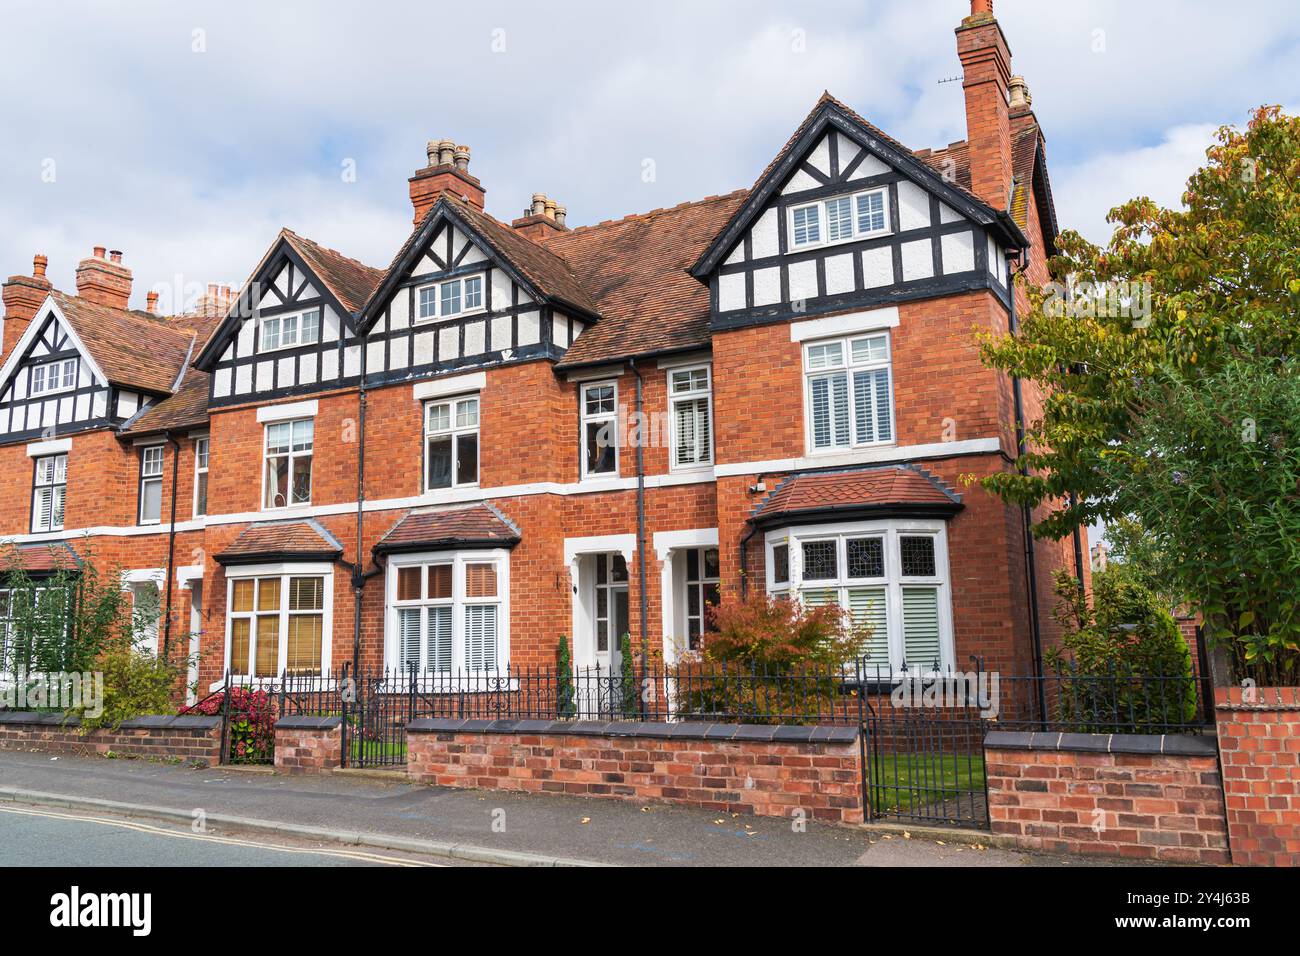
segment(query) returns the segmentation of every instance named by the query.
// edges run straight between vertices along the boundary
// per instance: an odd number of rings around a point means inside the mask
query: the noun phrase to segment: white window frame
[[[510,552],[506,549],[472,549],[459,551],[440,551],[391,554],[386,561],[385,667],[400,672],[404,671],[401,653],[400,610],[445,604],[445,600],[397,601],[399,570],[408,567],[440,564],[452,566],[452,644],[451,671],[443,672],[420,670],[419,675],[437,680],[439,687],[488,690],[483,684],[474,680],[475,675],[506,673],[510,660]],[[469,671],[466,665],[466,609],[477,605],[491,605],[497,607],[497,653],[495,669]],[[466,565],[491,563],[496,567],[497,594],[495,598],[470,598],[466,596]],[[421,644],[422,659],[427,654],[427,615],[422,615]]]
[[[161,444],[140,446],[140,464],[138,494],[138,507],[137,524],[142,525],[161,524],[163,472],[165,463],[165,446]],[[158,486],[159,515],[155,518],[145,518],[146,488],[154,484]],[[153,460],[156,452],[156,462]],[[157,466],[155,471],[151,466]]]
[[[38,456],[35,460],[34,468],[31,511],[31,525],[32,533],[45,533],[63,531],[66,519],[68,453]],[[51,502],[51,520],[48,526],[42,527],[40,521],[40,510],[38,506],[39,493],[42,488],[51,488],[51,497],[55,496],[57,489],[63,488],[58,524],[54,520],[54,508]],[[41,472],[43,463],[52,460],[50,481],[41,482]],[[60,481],[60,459],[62,463],[62,476]]]
[[[314,417],[307,417],[264,422],[261,504],[262,511],[283,511],[310,507],[313,492],[315,468],[314,453]],[[287,426],[290,431],[289,451],[285,453],[276,453],[275,458],[285,457],[288,476],[286,487],[289,497],[292,498],[294,463],[296,459],[310,456],[312,460],[312,473],[308,491],[308,499],[304,502],[295,502],[288,500],[282,505],[267,505],[267,495],[269,479],[269,446],[271,430],[278,426]],[[294,449],[293,426],[301,422],[309,422],[312,426],[312,445],[310,449]]]
[[[770,596],[797,599],[804,590],[837,590],[840,605],[847,608],[846,591],[856,587],[883,587],[886,592],[887,636],[890,660],[889,670],[895,680],[904,676],[899,664],[904,660],[903,591],[905,587],[934,587],[937,595],[941,671],[955,668],[951,577],[949,563],[946,521],[918,519],[892,519],[786,528],[768,532],[765,537],[766,586]],[[846,539],[883,536],[885,574],[884,578],[849,578]],[[899,538],[911,536],[929,536],[934,538],[935,575],[931,577],[902,577]],[[834,579],[803,581],[802,544],[820,540],[835,540],[837,544],[837,573]],[[779,583],[774,580],[774,549],[783,544],[789,547],[789,582]],[[908,663],[910,677],[933,673],[932,661]]]
[[[210,473],[209,465],[210,453],[210,436],[200,436],[195,439],[194,446],[195,467],[194,472],[194,494],[192,506],[192,517],[207,516],[208,494],[204,496],[204,509],[199,512],[199,497],[200,475],[207,477]]]
[[[836,195],[810,202],[791,205],[787,211],[788,252],[802,251],[892,235],[888,187],[878,187],[852,193]],[[883,196],[884,225],[882,229],[863,229],[858,212],[858,202],[861,197],[877,194]],[[795,220],[795,211],[816,207],[818,211],[819,227],[819,240],[796,243]],[[829,238],[829,205],[847,199],[850,203],[851,230],[849,235],[834,239]]]
[[[675,367],[667,369],[667,383],[671,436],[669,455],[669,467],[672,472],[692,471],[710,467],[714,464],[714,445],[715,425],[712,398],[712,371],[711,362],[693,365]],[[708,440],[703,459],[688,463],[678,464],[678,447],[679,441],[677,407],[678,403],[693,402],[701,399],[706,401],[708,421]],[[691,389],[681,392],[674,392],[674,376],[701,371],[705,371],[705,385],[703,389]]]
[[[311,345],[318,345],[321,339],[324,316],[322,306],[318,306],[298,311],[259,317],[259,352],[271,352]],[[302,335],[303,325],[302,320],[311,313],[316,313],[315,337],[307,341]],[[272,322],[276,323],[276,345],[268,344],[267,325]],[[288,340],[285,333],[285,324],[291,319],[294,323],[294,336],[292,341]]]
[[[24,593],[24,591],[6,587],[0,587],[0,595],[4,596],[3,609],[4,613],[0,618],[0,681],[8,683],[13,681],[17,676],[12,669],[13,642],[15,638],[13,601],[14,595]],[[61,589],[35,584],[24,590],[32,595],[33,601],[40,602],[42,595]],[[66,628],[62,639],[68,640]]]
[[[482,464],[481,418],[482,414],[482,404],[480,394],[474,393],[427,400],[423,405],[424,423],[423,485],[425,493],[453,488],[478,487]],[[450,438],[452,442],[451,483],[446,486],[432,487],[429,483],[429,444],[433,438]],[[473,481],[460,483],[456,480],[460,456],[460,436],[472,435],[476,438],[476,467]],[[448,406],[448,427],[434,430],[429,424],[432,410],[440,406]],[[457,425],[461,403],[474,402],[474,425]]]
[[[616,479],[620,473],[620,462],[618,408],[618,380],[600,380],[580,383],[579,389],[580,441],[580,472],[582,480]],[[613,450],[614,456],[613,468],[609,471],[592,472],[588,471],[588,423],[612,423],[614,434]],[[590,389],[610,387],[613,391],[613,411],[589,414],[587,410],[587,394]]]
[[[78,375],[78,359],[74,357],[35,365],[31,369],[29,383],[29,395],[33,396],[60,393],[75,389]],[[38,389],[36,375],[38,371],[43,372],[40,378],[41,384]],[[50,381],[56,381],[59,383],[51,386]],[[71,381],[67,381],[70,375]]]
[[[805,342],[802,350],[803,374],[805,446],[809,456],[839,454],[854,449],[897,445],[897,423],[892,362],[892,336],[887,329],[842,337]],[[821,448],[816,446],[813,411],[813,384],[816,379],[829,378],[837,375],[845,376],[849,404],[848,439],[846,444],[833,443]],[[857,438],[857,424],[858,408],[854,377],[855,372],[872,372],[885,369],[888,386],[889,422],[889,438],[860,442]],[[881,339],[885,344],[885,358],[854,362],[853,357],[853,342]],[[812,367],[811,356],[815,349],[838,344],[840,348],[840,359],[837,364]],[[872,416],[873,434],[879,435],[880,429],[873,398],[867,411]]]
[[[225,625],[224,674],[232,671],[232,652],[233,622],[235,618],[247,616],[254,621],[250,625],[248,675],[232,675],[232,681],[247,685],[268,684],[279,679],[286,669],[288,652],[289,582],[291,578],[318,577],[323,579],[322,586],[321,676],[330,675],[332,658],[333,565],[326,563],[276,563],[278,564],[230,566],[225,569],[227,581]],[[253,612],[232,612],[234,583],[239,580],[272,577],[280,578],[281,596],[279,642],[276,671],[274,677],[256,677],[250,672],[255,671],[257,598],[255,583]],[[220,689],[225,681],[216,681],[210,690]]]
[[[485,273],[475,273],[417,286],[415,292],[415,319],[417,323],[430,322],[480,313],[486,310],[486,293],[487,278]],[[444,287],[453,285],[459,286],[458,297],[460,307],[455,311],[446,311],[443,306]],[[472,307],[465,307],[466,288],[471,281],[478,281],[478,304]],[[433,301],[433,311],[427,314],[423,310],[422,296],[427,290],[431,293]]]
[[[698,650],[700,646],[692,647],[690,625],[692,618],[698,617],[700,629],[697,636],[701,645],[706,634],[710,633],[708,626],[705,594],[709,585],[717,585],[720,596],[721,573],[721,553],[718,545],[705,545],[680,549],[674,556],[674,561],[681,561],[681,630],[683,650]],[[706,552],[717,552],[719,565],[717,576],[710,576],[706,571]],[[690,552],[695,552],[699,570],[699,577],[693,581],[690,576],[689,557]],[[699,615],[691,614],[690,595],[693,590],[699,594]]]

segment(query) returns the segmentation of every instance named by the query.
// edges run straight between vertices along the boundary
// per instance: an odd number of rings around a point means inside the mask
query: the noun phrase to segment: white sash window
[[[806,423],[810,453],[893,443],[895,439],[889,333],[876,333],[871,335],[807,344],[804,350],[806,390]]]
[[[508,559],[506,551],[498,550],[392,555],[388,561],[388,632],[385,661],[387,668],[445,675],[504,671],[508,665]]]
[[[67,454],[36,458],[32,511],[32,531],[36,533],[62,530],[64,525],[64,511],[66,492]]]

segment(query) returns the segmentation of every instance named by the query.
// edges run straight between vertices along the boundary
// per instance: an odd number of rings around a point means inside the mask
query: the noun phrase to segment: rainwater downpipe
[[[365,497],[365,469],[367,397],[366,370],[363,360],[359,382],[358,461],[356,527],[356,553],[355,564],[351,567],[354,596],[354,636],[352,660],[352,672],[356,676],[359,666],[361,625],[362,621],[362,598],[367,575],[363,572],[363,512]],[[362,354],[366,355],[366,347],[364,343]]]
[[[1034,661],[1034,672],[1037,677],[1042,677],[1042,640],[1040,624],[1035,553],[1032,528],[1032,508],[1027,504],[1022,506],[1024,543],[1030,621]],[[1021,381],[1019,376],[1012,374],[1012,380],[1017,448],[1018,468],[1021,476],[1029,476],[1028,466],[1024,459],[1027,446]],[[1012,255],[1008,254],[1007,259],[1009,281],[1009,330],[1013,336],[1019,331],[1014,286],[1015,273],[1023,271],[1027,264],[1015,271]],[[1037,692],[1040,716],[1046,714],[1045,691],[1042,680],[1036,680]]]
[[[173,613],[172,602],[174,579],[174,559],[176,535],[177,489],[179,460],[181,449],[180,443],[175,439],[170,431],[165,431],[164,435],[167,442],[171,444],[173,449],[173,465],[170,519],[168,538],[168,555],[166,569],[165,609],[164,632],[162,646],[162,659],[168,660]]]
[[[644,448],[646,429],[643,407],[643,396],[644,384],[642,376],[634,362],[630,360],[629,367],[636,378],[636,411],[638,430],[635,456],[637,484],[637,540],[640,624],[642,641],[641,652],[641,668],[643,676],[647,671],[648,661],[648,601],[646,559],[646,526]]]

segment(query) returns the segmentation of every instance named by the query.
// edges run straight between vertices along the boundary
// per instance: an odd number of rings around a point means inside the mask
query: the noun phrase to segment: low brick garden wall
[[[801,809],[809,819],[855,825],[863,820],[861,751],[856,727],[766,726],[723,724],[580,721],[417,719],[407,726],[407,769],[412,781],[443,786],[661,801],[722,811],[789,817]]]
[[[990,731],[985,741],[990,821],[993,832],[1011,836],[1026,849],[1187,863],[1228,863],[1227,826],[1214,736],[1029,733]]]
[[[221,718],[204,716],[148,716],[126,720],[117,728],[96,728],[83,733],[79,719],[60,714],[16,711],[0,711],[0,750],[35,751],[84,755],[102,755],[113,754],[134,757],[176,759],[213,766],[220,762],[221,738]]]
[[[274,765],[276,770],[287,773],[313,773],[330,771],[342,766],[342,717],[289,716],[281,718],[276,722],[274,730]]]
[[[1216,714],[1233,863],[1244,865],[1300,867],[1300,687],[1252,688],[1216,688]]]

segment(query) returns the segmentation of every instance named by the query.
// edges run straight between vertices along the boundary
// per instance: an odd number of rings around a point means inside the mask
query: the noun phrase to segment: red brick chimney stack
[[[559,232],[570,231],[566,224],[567,209],[542,193],[534,193],[531,206],[525,209],[521,217],[512,221],[511,226],[522,235],[534,240]]]
[[[46,278],[48,259],[44,254],[35,254],[33,261],[33,274],[29,276],[12,276],[3,284],[2,297],[4,313],[0,338],[0,361],[4,360],[24,333],[51,289],[53,284]]]
[[[158,314],[158,307],[159,293],[151,289],[146,296],[146,308],[149,313],[154,314]]]
[[[452,140],[430,141],[427,145],[427,166],[417,171],[408,181],[414,213],[413,221],[418,224],[444,191],[462,198],[479,209],[484,209],[485,189],[477,178],[468,173],[470,150],[468,146],[456,145]]]
[[[1004,35],[993,13],[992,0],[971,0],[971,13],[956,30],[958,53],[963,69],[967,132],[973,192],[995,209],[1007,210],[1012,167],[1009,110],[1009,99],[1011,54]]]
[[[105,259],[105,246],[96,246],[91,257],[83,260],[78,264],[76,272],[76,283],[79,296],[101,305],[122,309],[128,308],[132,282],[132,271],[121,263],[122,253],[115,249]]]

